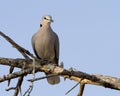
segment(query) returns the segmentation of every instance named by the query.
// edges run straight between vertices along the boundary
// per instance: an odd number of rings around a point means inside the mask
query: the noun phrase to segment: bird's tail
[[[46,74],[48,77],[47,77],[47,80],[49,84],[54,85],[54,84],[58,84],[60,82],[60,77],[59,76],[56,76],[54,74]],[[53,75],[53,76],[52,75]],[[49,77],[50,76],[50,77]]]

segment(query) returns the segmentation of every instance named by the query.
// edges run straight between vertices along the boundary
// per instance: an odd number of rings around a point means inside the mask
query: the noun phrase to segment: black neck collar
[[[40,24],[40,27],[42,27],[42,24]]]

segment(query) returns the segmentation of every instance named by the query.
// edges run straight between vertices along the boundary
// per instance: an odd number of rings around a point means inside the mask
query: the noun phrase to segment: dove
[[[49,15],[45,15],[47,16],[43,16],[40,24],[40,27],[37,33],[35,33],[32,37],[32,46],[35,54],[38,59],[41,59],[50,61],[51,63],[56,65],[57,66],[58,66],[59,58],[59,39],[57,34],[53,31],[51,27],[51,23],[53,22],[52,17]],[[53,76],[55,77],[51,77],[47,78],[48,83],[52,85],[57,84],[60,82],[60,77],[58,76]],[[48,75],[50,74],[45,74]]]

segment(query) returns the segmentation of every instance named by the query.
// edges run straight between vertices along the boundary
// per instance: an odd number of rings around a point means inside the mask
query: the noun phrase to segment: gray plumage
[[[44,59],[50,61],[54,64],[58,65],[59,57],[59,39],[56,33],[52,30],[50,25],[53,21],[51,16],[47,15],[48,16],[44,16],[42,19],[40,26],[40,28],[37,33],[34,34],[32,38],[32,46],[35,53],[37,57],[37,58],[42,59]],[[58,84],[60,81],[60,77],[58,76],[53,77],[47,78],[48,83],[53,84]]]

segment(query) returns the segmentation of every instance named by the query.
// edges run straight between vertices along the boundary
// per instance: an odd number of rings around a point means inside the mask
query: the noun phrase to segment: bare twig
[[[11,87],[7,89],[6,90],[6,91],[15,90],[17,88],[15,87]]]
[[[38,81],[39,80],[48,78],[58,76],[58,74],[49,74],[47,75],[42,77],[31,79],[27,80],[31,82]]]
[[[77,88],[77,85],[80,85],[80,90],[79,91],[77,96],[82,96],[84,89],[85,84],[84,84],[80,82],[84,79],[81,79],[79,82],[68,91],[64,94],[66,95],[72,91],[76,86]],[[73,71],[73,70],[72,69],[72,71]],[[82,84],[80,84],[80,83],[81,83]]]
[[[28,89],[23,95],[24,96],[28,93],[28,95],[26,96],[30,96],[31,91],[32,93],[33,87],[33,82],[32,82]]]
[[[82,96],[83,95],[84,87],[85,89],[85,84],[80,83],[82,84],[80,84],[80,89],[77,96]]]
[[[10,66],[9,73],[10,74],[13,72],[14,68],[13,66]],[[10,84],[10,78],[8,81],[8,87]]]
[[[13,45],[13,47],[15,47],[26,59],[30,59],[29,58],[26,53],[27,53],[33,57],[33,55],[28,51],[22,47],[20,46],[16,43],[9,37],[4,34],[5,33],[0,32],[0,35],[6,39],[9,43]],[[19,91],[20,86],[21,87],[21,84],[24,77],[22,75],[21,79],[18,80],[18,84],[17,85],[19,88],[16,88],[15,93],[15,95],[13,96],[17,96],[17,95]],[[11,74],[14,68],[12,65],[10,68],[10,72]],[[10,83],[10,78],[8,81],[8,87]],[[20,85],[18,85],[19,83]],[[17,93],[17,91],[18,91],[18,92]]]
[[[21,93],[21,86],[24,76],[20,76],[22,77],[19,77],[17,85],[15,91],[14,96],[18,96],[19,90]]]
[[[0,78],[0,82],[3,82],[7,80],[16,78],[22,76],[26,76],[24,75],[31,74],[32,73],[32,69],[27,69],[20,71],[16,72],[6,75],[4,75],[4,76]]]
[[[80,82],[78,82],[78,83],[74,85],[71,89],[66,92],[65,95],[66,95],[70,92],[78,85],[79,85]]]
[[[25,58],[30,58],[27,55],[31,56],[32,58],[36,58],[36,57],[34,57],[34,55],[30,53],[30,52],[13,41],[11,38],[5,35],[4,33],[0,31],[0,35],[5,38],[8,42],[13,45],[13,47],[15,47]],[[26,54],[28,54],[26,55]]]

